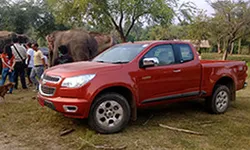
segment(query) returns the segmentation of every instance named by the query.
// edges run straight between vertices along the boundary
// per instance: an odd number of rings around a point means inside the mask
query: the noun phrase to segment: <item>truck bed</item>
[[[239,90],[243,88],[245,80],[246,80],[247,76],[247,69],[248,69],[245,62],[243,61],[233,61],[229,60],[225,61],[221,60],[202,60],[200,61],[202,68],[202,73],[201,78],[202,76],[201,86],[201,90],[206,91],[208,95],[212,95],[211,94],[213,91],[210,90],[213,89],[211,86],[214,86],[218,80],[218,77],[227,77],[232,78],[235,84],[236,91],[237,90]]]

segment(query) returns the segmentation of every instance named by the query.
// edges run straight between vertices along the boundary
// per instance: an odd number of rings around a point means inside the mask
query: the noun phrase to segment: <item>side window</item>
[[[175,59],[174,52],[172,46],[173,45],[161,45],[157,46],[151,49],[144,57],[145,58],[155,57],[159,59],[159,66],[167,65],[175,63]]]
[[[186,62],[190,61],[194,59],[194,55],[192,50],[190,46],[187,44],[178,44],[176,45],[180,52],[180,55],[181,59],[180,57],[181,62]]]

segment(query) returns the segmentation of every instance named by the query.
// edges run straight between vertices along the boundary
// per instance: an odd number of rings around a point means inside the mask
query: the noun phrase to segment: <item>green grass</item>
[[[13,95],[6,95],[5,101],[0,103],[0,149],[57,149],[64,150],[73,149],[90,150],[94,149],[84,141],[99,145],[118,147],[126,145],[128,150],[132,150],[157,149],[161,150],[168,149],[238,149],[249,149],[250,145],[250,87],[237,92],[237,100],[232,103],[227,113],[220,115],[211,115],[204,110],[204,105],[203,101],[194,101],[172,104],[160,109],[145,110],[139,111],[137,122],[130,122],[126,129],[121,132],[116,134],[106,135],[97,134],[88,127],[86,120],[82,120],[67,118],[60,114],[45,107],[41,107],[36,100],[32,99],[35,95],[31,89],[27,91],[21,90],[14,91]],[[159,124],[163,124],[178,128],[182,128],[204,133],[205,135],[201,136],[188,134],[174,131],[159,127]],[[60,136],[60,132],[66,128],[73,128],[75,131],[65,136]],[[146,125],[142,125],[152,114],[153,116]]]
[[[221,60],[223,56],[223,54],[211,53],[202,53],[201,55],[203,60],[204,59],[208,59]],[[250,62],[250,55],[228,55],[228,60],[232,60],[243,61]]]

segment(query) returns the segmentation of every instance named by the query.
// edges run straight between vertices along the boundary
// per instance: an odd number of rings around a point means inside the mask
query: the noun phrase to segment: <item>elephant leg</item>
[[[98,53],[98,44],[95,38],[91,37],[90,36],[90,40],[89,38],[87,44],[89,45],[87,47],[89,55],[89,59],[91,59],[97,55]]]
[[[57,58],[58,58],[58,54],[57,47],[55,47],[53,53],[52,62],[52,66],[56,65],[54,64],[56,63],[54,63]]]
[[[53,51],[49,51],[49,67],[52,67],[53,65],[52,61],[53,59]]]

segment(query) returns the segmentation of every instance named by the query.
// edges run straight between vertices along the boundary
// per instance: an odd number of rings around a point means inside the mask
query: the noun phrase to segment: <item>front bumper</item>
[[[63,113],[65,116],[75,118],[86,118],[88,117],[88,113],[90,108],[90,104],[87,100],[75,98],[56,97],[53,98],[49,97],[42,96],[40,93],[38,93],[37,98],[38,101],[41,106],[46,106],[56,111]]]

